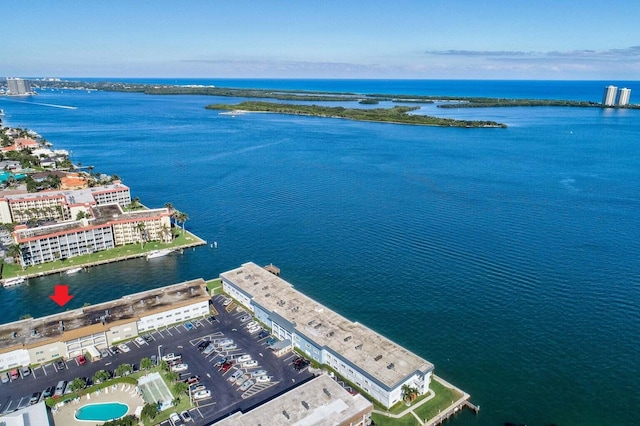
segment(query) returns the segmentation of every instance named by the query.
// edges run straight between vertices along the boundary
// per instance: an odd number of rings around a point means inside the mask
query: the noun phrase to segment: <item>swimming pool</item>
[[[77,410],[75,414],[75,419],[83,421],[106,421],[123,417],[127,412],[129,408],[126,404],[115,402],[109,402],[107,403],[99,403],[86,405]]]

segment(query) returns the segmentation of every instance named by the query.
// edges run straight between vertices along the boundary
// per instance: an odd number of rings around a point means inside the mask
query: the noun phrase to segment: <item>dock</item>
[[[479,413],[480,407],[475,405],[470,402],[470,395],[467,393],[455,387],[440,377],[434,375],[433,379],[438,381],[447,387],[451,387],[457,389],[462,392],[462,396],[456,401],[452,401],[452,404],[444,411],[440,413],[433,418],[425,422],[421,423],[426,426],[441,425],[464,408],[467,408],[473,411],[476,415]]]
[[[271,263],[270,264],[263,267],[266,270],[277,276],[280,276],[280,268],[279,268]]]

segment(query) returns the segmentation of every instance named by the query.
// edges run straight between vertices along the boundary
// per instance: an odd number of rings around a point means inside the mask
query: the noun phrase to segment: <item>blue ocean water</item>
[[[269,114],[221,115],[202,106],[234,99],[199,96],[168,96],[63,90],[43,93],[20,104],[0,97],[6,125],[30,127],[59,147],[71,150],[73,160],[119,176],[147,206],[158,207],[169,201],[191,217],[185,226],[219,248],[202,247],[150,262],[140,259],[96,268],[75,276],[51,276],[30,280],[30,285],[0,291],[0,306],[8,322],[26,313],[44,315],[60,310],[47,297],[60,282],[68,283],[74,295],[70,308],[111,299],[121,295],[197,277],[211,278],[246,261],[278,264],[285,278],[299,289],[341,313],[376,330],[436,364],[436,373],[469,392],[481,409],[479,416],[462,413],[455,425],[494,425],[509,421],[534,425],[637,425],[640,398],[635,391],[640,340],[640,230],[636,223],[640,212],[640,111],[566,108],[505,108],[445,110],[426,104],[419,113],[507,122],[508,129],[457,129],[408,126]],[[254,80],[204,81],[180,80],[185,84],[387,93],[441,94],[528,97],[600,100],[606,82],[294,81]],[[634,89],[638,82],[611,82]],[[37,104],[73,106],[75,110]]]

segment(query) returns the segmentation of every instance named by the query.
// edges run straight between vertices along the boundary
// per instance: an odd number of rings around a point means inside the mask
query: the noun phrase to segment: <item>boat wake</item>
[[[52,107],[56,108],[69,109],[74,110],[78,109],[77,107],[73,106],[69,106],[53,104],[44,103],[36,102],[18,101],[20,100],[6,99],[12,102],[22,103],[35,105]]]

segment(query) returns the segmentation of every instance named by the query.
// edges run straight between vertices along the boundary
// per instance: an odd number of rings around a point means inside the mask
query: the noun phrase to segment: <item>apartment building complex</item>
[[[89,351],[90,347],[100,349],[128,340],[150,330],[208,315],[210,298],[207,293],[204,280],[199,279],[126,296],[120,299],[69,311],[40,318],[31,318],[6,324],[0,325],[0,371],[27,365],[45,363],[58,358],[70,358]]]
[[[402,399],[402,386],[406,385],[417,388],[420,395],[428,392],[434,367],[431,363],[357,322],[352,322],[294,289],[291,284],[253,263],[245,263],[241,267],[221,274],[223,290],[251,311],[257,319],[272,329],[272,333],[282,341],[302,351],[310,358],[321,364],[326,364],[386,407],[390,407]]]

